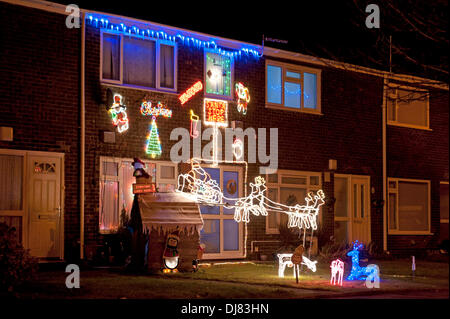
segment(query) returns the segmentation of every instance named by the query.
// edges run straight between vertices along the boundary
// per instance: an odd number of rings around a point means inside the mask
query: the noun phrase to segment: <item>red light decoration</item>
[[[228,102],[222,100],[208,99],[204,98],[204,121],[205,125],[210,125],[226,127],[228,126],[227,117]]]
[[[203,89],[203,85],[201,81],[199,81],[194,84],[182,94],[179,98],[181,105],[185,104],[188,101],[197,93]]]

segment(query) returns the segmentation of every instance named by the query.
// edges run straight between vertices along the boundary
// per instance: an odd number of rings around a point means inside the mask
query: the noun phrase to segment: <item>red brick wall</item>
[[[66,29],[64,15],[8,4],[0,2],[0,105],[1,111],[0,126],[14,127],[14,140],[10,142],[0,142],[0,148],[57,152],[65,153],[64,167],[65,179],[64,227],[65,235],[65,250],[66,258],[70,259],[73,254],[79,254],[79,250],[76,246],[79,239],[79,169],[78,165],[79,139],[79,109],[80,29]]]
[[[430,92],[430,107],[429,111],[430,121],[430,130],[423,130],[389,125],[387,130],[388,140],[387,145],[388,167],[388,177],[427,180],[431,181],[431,230],[432,236],[426,235],[388,235],[388,251],[403,253],[426,249],[435,249],[439,243],[440,223],[440,182],[449,180],[448,163],[449,130],[448,126],[449,108],[448,91],[433,89]]]

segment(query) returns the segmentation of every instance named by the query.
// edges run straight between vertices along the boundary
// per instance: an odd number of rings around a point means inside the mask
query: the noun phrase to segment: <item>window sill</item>
[[[428,131],[433,131],[433,130],[427,127],[415,125],[406,124],[400,123],[389,121],[387,123],[388,125],[401,127],[417,129]]]
[[[114,82],[110,82],[103,80],[102,82],[101,80],[101,85],[110,86],[127,89],[133,89],[150,92],[161,93],[167,94],[178,95],[177,91],[172,89],[166,89],[168,90],[162,89],[151,88],[145,87],[132,85],[126,84],[122,84]]]
[[[230,102],[234,101],[234,97],[233,96],[229,96],[217,95],[209,93],[207,95],[205,92],[204,97],[204,98],[209,99],[221,100],[225,101]]]
[[[323,116],[324,114],[319,111],[313,110],[303,109],[299,109],[281,106],[270,104],[266,104],[265,107],[271,109],[287,111],[293,112],[310,114]]]
[[[388,235],[426,235],[430,236],[435,234],[428,231],[419,231],[415,232],[403,231],[388,231]]]
[[[279,235],[279,231],[277,230],[272,230],[266,229],[266,230],[265,234],[268,235]]]

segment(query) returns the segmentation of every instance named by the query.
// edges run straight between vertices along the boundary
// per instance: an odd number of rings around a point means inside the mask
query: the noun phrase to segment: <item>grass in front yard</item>
[[[361,292],[368,292],[364,281],[344,281],[350,270],[350,264],[346,264],[343,287],[329,285],[330,275],[329,262],[319,261],[316,274],[304,269],[299,278],[297,285],[291,268],[286,268],[285,278],[278,278],[278,264],[274,262],[212,265],[208,267],[201,267],[197,273],[175,273],[164,275],[135,275],[127,274],[117,269],[101,269],[81,270],[81,289],[67,289],[65,285],[66,274],[64,270],[54,271],[41,271],[35,281],[26,285],[19,290],[17,296],[21,298],[56,298],[117,299],[121,298],[134,299],[162,298],[167,299],[214,298],[278,298],[283,299],[294,298],[315,297],[323,295],[334,295],[344,292],[356,293]],[[381,273],[381,287],[376,291],[389,291],[401,289],[416,289],[433,288],[448,289],[448,263],[440,263],[424,261],[417,261],[416,278],[411,279],[411,260],[384,260],[377,262],[371,262],[379,265]]]

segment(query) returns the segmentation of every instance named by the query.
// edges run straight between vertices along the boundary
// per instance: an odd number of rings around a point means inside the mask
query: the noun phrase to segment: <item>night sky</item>
[[[389,70],[389,36],[392,36],[393,46],[392,72],[416,75],[448,82],[448,1],[415,1],[411,0],[397,1],[388,0],[378,1],[345,0],[333,1],[272,1],[267,2],[231,1],[211,1],[207,2],[191,1],[176,2],[168,1],[140,1],[130,0],[117,2],[105,1],[83,1],[69,0],[56,2],[66,4],[75,3],[82,8],[131,17],[232,39],[258,44],[262,44],[263,37],[289,41],[286,43],[266,42],[264,45],[383,70]],[[366,6],[371,3],[379,4],[381,20],[380,29],[369,29],[365,26]]]

